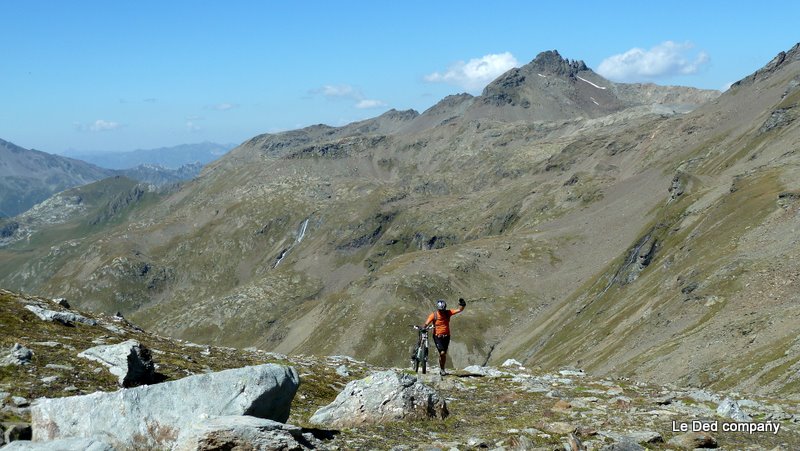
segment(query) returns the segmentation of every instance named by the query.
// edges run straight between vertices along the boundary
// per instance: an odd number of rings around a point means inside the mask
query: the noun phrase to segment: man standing
[[[434,341],[439,353],[439,357],[440,375],[445,377],[446,373],[445,368],[448,348],[450,341],[450,330],[449,325],[450,321],[450,317],[463,311],[466,305],[465,299],[459,298],[459,308],[454,310],[448,310],[446,303],[443,299],[437,300],[436,305],[437,310],[429,316],[425,324],[426,327],[433,323],[434,325]]]

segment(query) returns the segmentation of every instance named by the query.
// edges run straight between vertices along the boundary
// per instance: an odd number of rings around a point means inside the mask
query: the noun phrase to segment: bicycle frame
[[[421,365],[423,375],[427,370],[427,363],[429,351],[429,343],[428,332],[430,328],[415,325],[413,328],[418,331],[418,336],[417,345],[412,356],[412,368],[416,373]]]

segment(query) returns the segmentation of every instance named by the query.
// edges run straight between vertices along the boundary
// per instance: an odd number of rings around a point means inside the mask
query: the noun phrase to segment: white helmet
[[[447,306],[445,300],[441,299],[440,299],[436,301],[436,306],[438,310],[445,310]]]

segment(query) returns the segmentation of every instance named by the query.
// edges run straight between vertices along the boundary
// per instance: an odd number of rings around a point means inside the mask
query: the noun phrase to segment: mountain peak
[[[547,74],[552,74],[566,76],[573,76],[581,71],[589,70],[583,60],[571,60],[563,58],[556,50],[540,52],[532,62],[523,67],[523,69],[528,69],[532,72]]]
[[[796,43],[792,48],[785,52],[783,51],[779,52],[769,63],[752,74],[734,83],[731,87],[736,87],[745,84],[753,83],[757,80],[768,77],[789,63],[800,61],[800,43]]]

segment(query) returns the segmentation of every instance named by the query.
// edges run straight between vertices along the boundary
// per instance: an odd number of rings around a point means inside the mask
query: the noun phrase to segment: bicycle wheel
[[[419,365],[419,361],[415,356],[412,360],[412,365],[413,371],[416,373],[418,371]],[[424,370],[423,371],[424,373]]]
[[[424,354],[424,356],[421,363],[422,363],[422,373],[425,374],[426,374],[428,357],[428,351],[429,350],[425,349]]]

